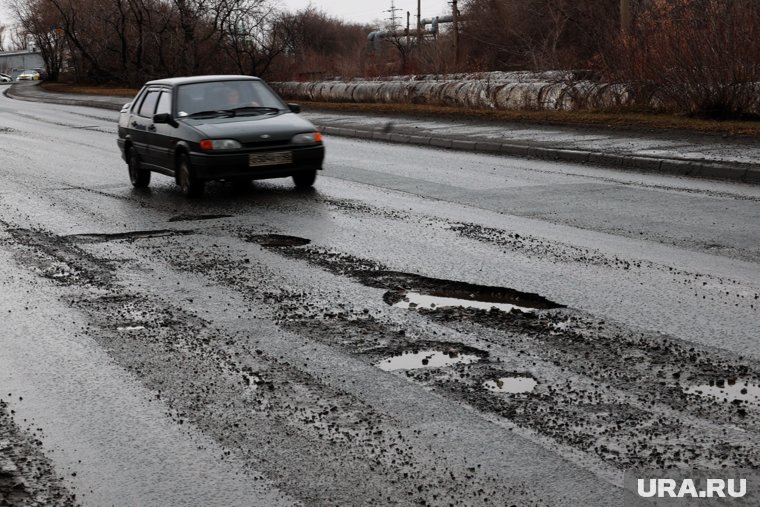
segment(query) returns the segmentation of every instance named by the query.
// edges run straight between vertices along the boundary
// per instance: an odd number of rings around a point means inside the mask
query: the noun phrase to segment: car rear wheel
[[[135,188],[144,188],[148,186],[151,178],[151,171],[142,168],[138,155],[134,149],[130,149],[128,153],[128,168],[130,180],[132,184]]]
[[[316,179],[317,173],[316,169],[309,171],[293,175],[292,177],[296,187],[302,189],[312,187]]]
[[[180,156],[178,164],[178,183],[180,186],[182,193],[187,197],[201,197],[204,191],[204,182],[195,177],[187,155],[183,155]]]

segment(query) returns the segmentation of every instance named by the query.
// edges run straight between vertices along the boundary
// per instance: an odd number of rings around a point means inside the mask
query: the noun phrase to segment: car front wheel
[[[296,187],[300,189],[304,189],[313,186],[316,179],[317,174],[317,170],[312,170],[305,172],[296,174],[292,176],[294,182]]]
[[[151,177],[151,171],[142,168],[138,155],[134,149],[130,149],[128,157],[128,168],[130,180],[132,184],[135,188],[144,188],[149,185]]]
[[[182,193],[187,197],[201,197],[204,191],[204,182],[195,177],[187,155],[182,155],[180,156],[178,164],[178,180]]]

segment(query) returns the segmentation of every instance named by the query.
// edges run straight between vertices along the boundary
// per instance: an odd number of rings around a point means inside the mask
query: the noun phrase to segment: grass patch
[[[51,92],[105,96],[113,96],[133,98],[140,89],[108,86],[91,86],[52,82],[45,82],[41,84],[44,89]]]
[[[760,121],[716,120],[697,118],[687,116],[624,111],[620,112],[584,111],[507,111],[484,109],[469,109],[441,106],[406,104],[336,103],[299,101],[305,109],[358,113],[374,113],[378,114],[416,116],[430,118],[467,119],[480,121],[524,123],[551,125],[572,125],[642,131],[671,130],[726,136],[750,137],[760,136]]]

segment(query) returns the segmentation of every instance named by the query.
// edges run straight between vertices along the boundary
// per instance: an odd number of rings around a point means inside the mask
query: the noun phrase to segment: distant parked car
[[[0,83],[8,83],[13,81],[13,79],[11,77],[11,76],[1,73],[0,74]]]
[[[127,164],[131,182],[134,187],[148,187],[152,171],[173,177],[185,196],[198,196],[203,193],[205,181],[214,180],[245,180],[292,177],[296,187],[312,187],[324,158],[324,148],[321,135],[313,124],[297,115],[300,109],[297,105],[284,103],[280,97],[258,77],[234,76],[202,76],[156,80],[146,83],[134,100],[121,109],[118,127],[118,145]]]
[[[17,76],[16,81],[26,80],[40,80],[41,76],[39,72],[35,70],[25,70]]]

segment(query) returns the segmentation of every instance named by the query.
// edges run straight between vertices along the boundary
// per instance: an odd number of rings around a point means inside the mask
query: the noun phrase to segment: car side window
[[[155,110],[156,104],[158,100],[160,91],[158,90],[151,90],[147,92],[147,93],[141,105],[138,113],[140,117],[152,118]]]
[[[171,92],[165,91],[161,93],[156,109],[155,113],[158,114],[167,113],[171,114],[171,97],[172,99]]]

